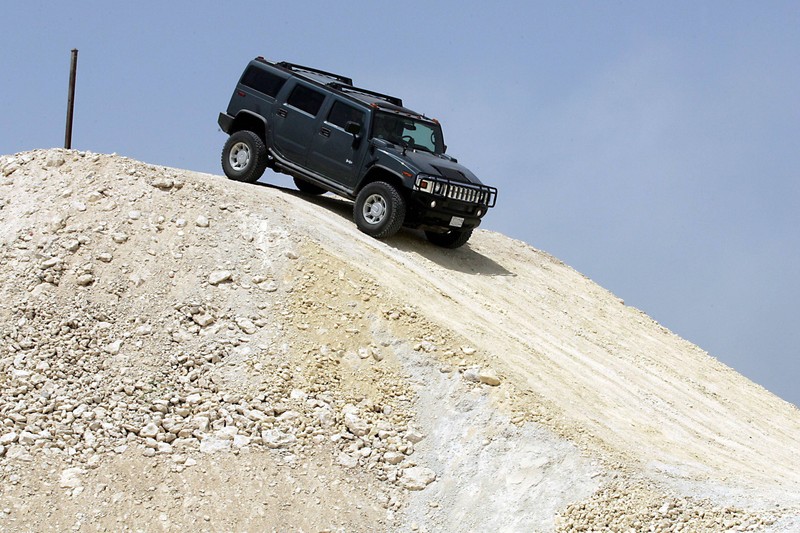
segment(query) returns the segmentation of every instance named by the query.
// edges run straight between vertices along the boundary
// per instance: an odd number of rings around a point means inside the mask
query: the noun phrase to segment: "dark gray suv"
[[[222,130],[229,135],[222,152],[222,167],[228,179],[256,182],[267,168],[291,175],[299,190],[311,194],[333,193],[354,200],[354,218],[359,230],[379,239],[390,237],[403,226],[422,229],[433,244],[453,249],[465,244],[489,208],[495,205],[497,190],[482,184],[474,174],[446,153],[442,130],[438,121],[406,108],[399,98],[356,87],[349,77],[285,62],[275,63],[259,57],[249,63],[238,82],[225,113],[220,113],[218,122]]]

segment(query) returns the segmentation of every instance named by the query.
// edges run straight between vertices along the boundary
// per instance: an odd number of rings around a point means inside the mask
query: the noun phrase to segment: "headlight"
[[[431,177],[424,174],[418,174],[416,181],[416,187],[421,191],[433,194],[435,187],[441,185],[434,181]]]

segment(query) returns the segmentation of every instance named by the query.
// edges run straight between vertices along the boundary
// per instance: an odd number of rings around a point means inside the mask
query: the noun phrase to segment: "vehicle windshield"
[[[440,125],[434,122],[418,119],[392,113],[382,112],[375,112],[372,137],[383,139],[396,144],[402,144],[403,140],[410,148],[423,150],[438,154],[444,153],[443,135]]]

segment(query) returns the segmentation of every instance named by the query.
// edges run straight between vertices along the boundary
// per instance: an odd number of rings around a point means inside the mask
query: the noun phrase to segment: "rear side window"
[[[241,83],[246,86],[272,97],[276,96],[284,84],[286,80],[270,72],[254,66],[250,66],[246,70],[242,78]]]
[[[287,104],[312,115],[316,116],[320,109],[325,98],[324,94],[303,85],[297,84],[287,99]]]
[[[365,114],[364,112],[354,107],[337,100],[333,105],[326,121],[343,129],[344,129],[347,122],[352,121],[358,123],[363,127]]]

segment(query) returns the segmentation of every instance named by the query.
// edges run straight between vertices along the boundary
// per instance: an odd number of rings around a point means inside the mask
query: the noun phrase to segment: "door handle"
[[[281,108],[277,111],[277,115],[284,118],[287,117],[288,113],[286,110]]]
[[[326,137],[330,137],[331,131],[330,129],[324,127],[320,129],[320,134]]]

